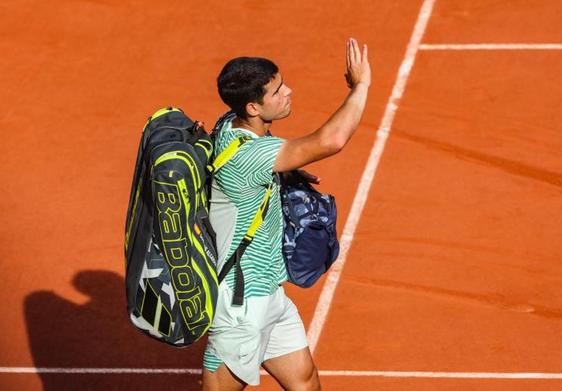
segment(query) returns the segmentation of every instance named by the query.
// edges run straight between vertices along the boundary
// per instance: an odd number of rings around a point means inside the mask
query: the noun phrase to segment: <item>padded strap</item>
[[[217,171],[222,167],[237,153],[241,146],[252,139],[252,137],[247,136],[245,137],[241,137],[231,142],[217,157],[212,164],[208,165],[207,168],[209,172],[213,173]]]

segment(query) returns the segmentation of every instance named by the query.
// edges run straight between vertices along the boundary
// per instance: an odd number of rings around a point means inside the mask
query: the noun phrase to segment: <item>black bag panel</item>
[[[130,304],[130,299],[134,297],[136,293],[136,286],[140,278],[143,266],[141,262],[131,262],[131,260],[143,258],[145,254],[148,250],[152,235],[152,216],[150,216],[146,207],[144,204],[140,206],[136,220],[136,224],[133,229],[131,236],[129,240],[129,245],[126,251],[126,265],[125,272],[127,277],[126,282],[126,290],[128,302]]]
[[[158,146],[165,143],[176,142],[184,142],[189,137],[186,129],[171,127],[167,127],[165,128],[161,128],[153,132],[147,133],[146,137],[144,141],[144,150],[148,157],[151,154],[153,149]]]
[[[129,243],[135,241],[136,231],[135,227],[138,223],[138,212],[142,207],[142,203],[150,207],[150,196],[148,182],[148,175],[150,174],[148,168],[150,153],[154,147],[164,143],[173,142],[186,142],[191,139],[190,130],[193,126],[193,121],[182,112],[173,111],[160,116],[153,120],[149,120],[144,129],[140,139],[135,166],[125,225],[126,233],[126,259],[131,258],[127,250]]]
[[[141,190],[139,186],[143,186],[140,178],[145,175],[146,165],[143,163],[142,136],[139,144],[139,148],[137,154],[137,158],[134,172],[126,218],[125,229],[125,256],[126,260],[130,259],[130,253],[131,243],[135,241],[137,227],[139,223],[138,220],[139,211],[143,206],[139,202],[140,194]],[[137,221],[134,221],[136,217]]]
[[[161,131],[161,129],[168,128],[182,129],[185,131],[187,131],[193,127],[194,123],[183,111],[171,111],[153,119],[149,119],[149,121],[145,127],[144,132],[147,136],[144,140],[143,144],[143,148],[146,148],[147,144],[146,142],[149,136],[156,130]],[[186,142],[194,141],[189,138],[182,141]]]
[[[168,344],[178,347],[190,345],[201,337],[211,325],[218,294],[218,283],[216,275],[217,253],[213,229],[208,222],[208,208],[205,193],[207,177],[206,165],[212,152],[212,144],[205,141],[204,129],[194,129],[193,122],[181,112],[173,111],[164,114],[149,122],[145,128],[140,142],[126,222],[126,286],[129,316],[133,324],[146,334]]]

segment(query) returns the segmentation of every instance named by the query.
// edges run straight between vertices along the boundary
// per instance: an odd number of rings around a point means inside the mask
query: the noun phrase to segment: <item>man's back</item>
[[[260,137],[249,131],[232,127],[232,122],[226,121],[215,142],[215,155],[219,154],[233,141],[240,137],[252,137],[253,139],[243,145],[234,157],[218,171],[213,182],[210,215],[211,222],[217,233],[217,246],[219,250],[219,270],[235,251],[251,223],[261,203],[268,185],[273,182],[273,164],[283,140],[275,137]],[[252,243],[247,249],[242,257],[241,264],[244,273],[245,297],[270,295],[287,277],[281,251],[282,241],[283,223],[278,185],[274,183],[266,218],[258,230]],[[230,287],[234,287],[234,272],[227,274],[226,280]]]

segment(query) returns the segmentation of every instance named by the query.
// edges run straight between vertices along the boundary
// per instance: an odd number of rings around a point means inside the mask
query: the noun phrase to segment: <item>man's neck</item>
[[[254,133],[260,137],[265,135],[268,131],[271,126],[271,122],[265,122],[258,116],[255,117],[249,117],[246,119],[238,118],[238,117],[233,120],[232,126],[236,128],[242,128],[250,131]]]

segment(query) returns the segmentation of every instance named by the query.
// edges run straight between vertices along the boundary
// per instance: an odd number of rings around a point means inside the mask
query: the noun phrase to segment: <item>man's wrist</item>
[[[368,89],[370,87],[370,83],[369,83],[362,81],[357,83],[353,86],[353,89],[359,89],[363,88]]]

